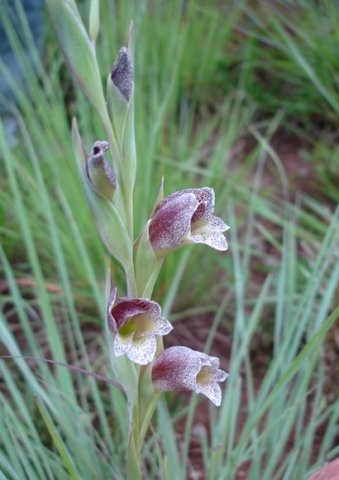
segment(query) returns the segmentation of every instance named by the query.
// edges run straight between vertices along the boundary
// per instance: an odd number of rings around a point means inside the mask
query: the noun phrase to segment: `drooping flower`
[[[219,359],[191,349],[183,346],[175,346],[164,350],[155,360],[152,369],[152,378],[153,384],[156,390],[165,391],[193,391],[196,393],[201,393],[211,400],[216,406],[220,406],[222,394],[221,389],[218,383],[226,380],[228,374],[219,368]]]
[[[220,218],[213,215],[214,210],[215,198],[214,190],[208,187],[189,189],[182,190],[174,193],[160,201],[156,207],[149,225],[149,236],[152,247],[160,255],[183,245],[191,243],[200,243],[208,245],[216,250],[225,251],[228,247],[226,239],[222,232],[226,231],[229,227]]]
[[[115,334],[113,349],[115,356],[127,355],[130,360],[141,365],[145,365],[151,362],[154,358],[157,345],[156,337],[168,334],[173,328],[169,321],[161,316],[161,309],[158,303],[145,298],[135,298],[123,297],[116,300],[116,289],[113,289],[108,304],[108,320],[110,328]]]
[[[116,186],[116,180],[113,168],[106,157],[106,152],[108,149],[108,143],[105,141],[96,141],[93,146],[90,155],[87,160],[86,165],[86,172],[87,178],[92,188],[99,194],[110,201],[112,200]]]

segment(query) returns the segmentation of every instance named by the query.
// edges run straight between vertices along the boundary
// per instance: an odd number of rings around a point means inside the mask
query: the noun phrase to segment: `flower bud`
[[[163,336],[169,333],[173,328],[169,321],[161,316],[161,308],[157,303],[146,298],[135,298],[123,297],[116,300],[116,289],[113,289],[110,295],[107,312],[109,327],[115,334],[113,349],[115,356],[127,355],[130,360],[141,365],[145,365],[151,362],[154,358],[156,352],[157,342],[156,336]]]
[[[107,86],[107,106],[115,137],[117,150],[116,160],[117,174],[120,189],[125,192],[133,192],[136,172],[136,153],[134,123],[134,88],[132,54],[129,48],[122,47],[119,52],[112,69],[108,77]],[[130,200],[131,202],[131,194],[129,194]]]
[[[102,240],[109,252],[124,266],[130,261],[132,250],[132,244],[122,219],[120,213],[112,202],[107,200],[103,195],[97,193],[89,177],[87,165],[89,160],[89,156],[85,149],[78,129],[76,120],[74,119],[72,125],[72,138],[74,154],[77,162],[82,183],[88,203],[93,215],[97,227]],[[94,155],[97,153],[95,149]]]
[[[219,369],[219,358],[209,356],[201,352],[195,351],[183,346],[176,346],[164,350],[155,360],[152,369],[152,379],[155,390],[163,391],[193,391],[196,393],[201,393],[211,400],[216,406],[220,406],[222,394],[221,389],[218,383],[225,381],[228,375],[225,371]]]
[[[99,194],[111,202],[116,188],[116,180],[113,168],[107,159],[105,153],[108,148],[108,143],[104,141],[96,141],[93,146],[91,153],[86,163],[86,171],[87,177],[92,188]]]
[[[149,237],[153,248],[159,256],[166,254],[169,251],[186,244],[195,243],[200,243],[208,245],[216,250],[225,251],[228,247],[226,239],[222,232],[226,231],[229,227],[219,218],[213,215],[214,209],[215,197],[214,190],[207,187],[194,189],[187,189],[173,193],[159,202],[155,210],[149,225]]]
[[[111,74],[111,79],[113,83],[120,93],[125,99],[128,102],[131,96],[132,91],[133,87],[133,65],[127,49],[126,47],[122,47],[113,66]]]

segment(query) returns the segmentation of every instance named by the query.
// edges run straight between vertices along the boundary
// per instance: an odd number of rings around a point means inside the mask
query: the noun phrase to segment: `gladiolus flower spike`
[[[211,400],[216,406],[220,406],[222,396],[221,389],[218,383],[226,380],[228,374],[219,368],[219,359],[191,349],[183,346],[175,346],[164,350],[155,360],[152,369],[152,379],[155,390],[163,391],[193,391],[196,393],[201,393]]]
[[[229,227],[220,218],[213,215],[214,210],[215,198],[214,190],[208,187],[194,189],[194,188],[182,190],[174,193],[160,201],[156,207],[152,218],[149,225],[149,236],[152,247],[158,255],[164,254],[168,251],[175,249],[183,245],[193,243],[200,243],[208,245],[213,248],[220,251],[225,251],[228,247],[226,239],[222,232],[226,231]]]
[[[141,365],[145,365],[151,362],[154,358],[156,351],[157,344],[156,337],[168,334],[173,328],[169,321],[161,316],[161,309],[158,303],[145,298],[133,298],[123,297],[116,300],[116,289],[114,289],[111,294],[108,307],[108,320],[110,329],[115,333],[113,348],[115,356],[127,355],[130,360]]]

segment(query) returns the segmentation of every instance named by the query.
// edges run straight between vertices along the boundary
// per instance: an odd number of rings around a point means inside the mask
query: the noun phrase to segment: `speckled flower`
[[[145,298],[133,298],[123,297],[116,300],[116,289],[113,289],[109,300],[108,309],[108,319],[110,328],[115,334],[113,348],[115,356],[127,355],[130,360],[141,365],[145,365],[151,362],[154,358],[157,344],[156,337],[168,334],[173,328],[169,321],[161,316],[161,307],[155,302]]]
[[[228,247],[226,239],[222,232],[226,231],[229,227],[219,218],[213,215],[214,209],[215,197],[214,190],[207,187],[194,189],[187,189],[180,191],[174,193],[160,201],[155,210],[149,225],[149,236],[152,247],[159,254],[163,253],[189,243],[202,243],[208,245],[216,250],[225,251]]]
[[[176,346],[164,350],[155,360],[152,369],[152,378],[153,384],[156,390],[165,391],[193,391],[196,393],[201,393],[211,400],[216,406],[220,406],[222,394],[221,389],[218,383],[226,380],[228,374],[219,368],[219,358],[209,356],[201,352],[195,351],[183,346]]]

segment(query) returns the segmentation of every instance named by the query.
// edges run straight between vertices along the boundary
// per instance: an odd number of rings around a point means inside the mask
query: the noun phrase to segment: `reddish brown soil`
[[[339,459],[336,460],[326,464],[320,469],[308,478],[310,479],[308,480],[339,480]]]

